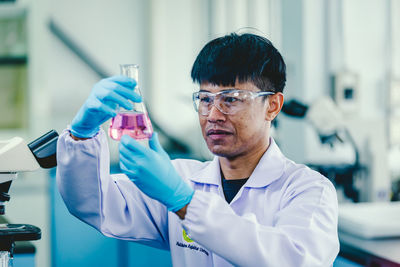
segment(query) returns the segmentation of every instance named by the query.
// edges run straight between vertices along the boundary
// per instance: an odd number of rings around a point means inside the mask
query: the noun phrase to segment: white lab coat
[[[187,209],[186,218],[182,220],[175,214],[167,211],[165,206],[143,194],[124,174],[109,175],[109,154],[107,140],[103,130],[94,138],[83,141],[76,141],[71,138],[68,131],[64,131],[58,140],[57,155],[57,180],[60,192],[70,212],[80,219],[88,223],[107,236],[138,242],[171,251],[173,265],[181,267],[212,266],[218,267],[227,266],[331,266],[339,250],[337,227],[338,208],[335,189],[328,179],[303,165],[296,164],[284,157],[271,137],[270,146],[245,184],[240,190],[230,204],[225,201],[221,184],[219,161],[217,157],[209,162],[181,159],[172,161],[179,174],[195,189],[195,193]],[[185,228],[187,234],[182,233]]]

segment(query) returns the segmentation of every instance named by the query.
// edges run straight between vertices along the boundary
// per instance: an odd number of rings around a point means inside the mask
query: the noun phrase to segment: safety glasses
[[[270,92],[262,91],[256,92],[244,90],[233,89],[229,89],[217,93],[213,93],[204,91],[195,92],[192,97],[195,110],[201,115],[205,116],[209,114],[212,106],[214,105],[220,112],[227,115],[231,115],[236,113],[247,108],[251,105],[255,98],[262,96],[266,96],[275,94],[274,92]]]

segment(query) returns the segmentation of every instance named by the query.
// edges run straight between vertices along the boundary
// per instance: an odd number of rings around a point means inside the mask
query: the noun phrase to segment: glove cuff
[[[82,138],[91,138],[98,134],[100,128],[98,127],[90,132],[82,133],[82,131],[76,131],[76,129],[73,129],[73,127],[71,124],[70,131],[75,137]]]
[[[174,203],[170,203],[170,205],[168,205],[168,210],[173,212],[177,212],[178,211],[188,204],[189,204],[194,194],[194,191],[186,182],[182,181],[182,185],[180,187],[180,191],[179,189],[176,193],[175,191],[175,195],[179,195],[179,197],[178,199],[174,199]]]

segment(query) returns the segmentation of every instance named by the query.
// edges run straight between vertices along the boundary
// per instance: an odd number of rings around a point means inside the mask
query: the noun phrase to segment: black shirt
[[[230,203],[243,185],[245,184],[248,179],[248,178],[232,180],[226,180],[223,175],[221,175],[222,185],[225,198],[228,203]]]

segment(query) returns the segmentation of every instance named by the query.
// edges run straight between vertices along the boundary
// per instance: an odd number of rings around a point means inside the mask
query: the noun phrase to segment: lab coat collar
[[[278,147],[273,138],[270,138],[270,144],[267,150],[261,158],[259,162],[253,172],[244,186],[247,187],[264,187],[268,185],[281,177],[284,171],[285,163],[285,158]],[[193,175],[190,179],[195,183],[221,185],[221,179],[220,166],[218,156],[215,156],[214,158],[206,167],[195,173]]]
[[[194,173],[190,179],[192,181],[196,183],[207,184],[221,185],[221,177],[219,161],[217,156],[215,156],[212,161],[208,163],[206,167],[197,172]]]
[[[261,158],[259,162],[253,172],[244,186],[247,187],[264,187],[270,184],[281,177],[284,171],[286,159],[275,142],[273,138],[270,138],[270,144],[267,150]]]

